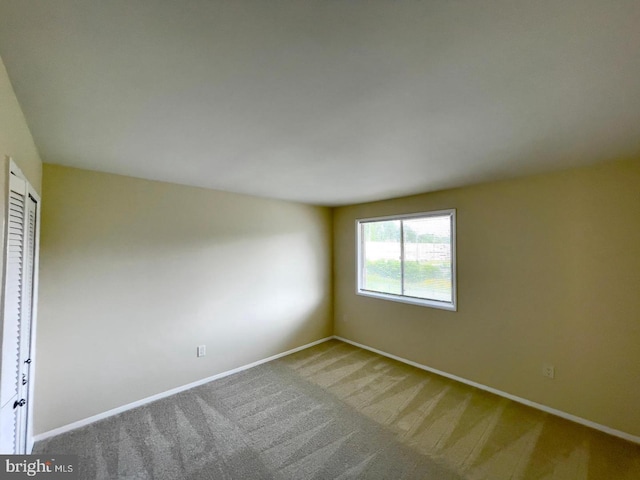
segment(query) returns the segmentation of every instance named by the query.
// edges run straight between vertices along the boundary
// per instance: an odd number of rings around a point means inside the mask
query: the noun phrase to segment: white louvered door
[[[0,453],[27,453],[28,447],[30,420],[31,373],[33,348],[32,327],[34,316],[35,294],[37,277],[38,213],[39,199],[28,183],[14,173],[20,171],[14,166],[8,177],[8,194],[5,198],[6,234],[5,239],[2,334],[2,356],[0,398]]]

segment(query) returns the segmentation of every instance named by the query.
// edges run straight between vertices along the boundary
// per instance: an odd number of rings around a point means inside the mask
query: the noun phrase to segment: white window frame
[[[398,302],[452,311],[457,311],[457,305],[456,230],[456,209],[447,209],[443,210],[406,214],[365,218],[356,220],[356,230],[357,278],[356,293],[359,295]],[[451,223],[451,264],[452,302],[420,298],[398,294],[384,293],[363,289],[364,280],[363,237],[363,225],[367,223],[386,221],[400,221],[410,219],[433,217],[438,216],[449,216]],[[401,238],[401,265],[404,270],[404,257],[403,238]]]

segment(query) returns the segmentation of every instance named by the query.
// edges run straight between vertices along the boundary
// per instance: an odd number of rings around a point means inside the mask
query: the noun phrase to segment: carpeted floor
[[[374,479],[455,479],[460,478],[437,463],[397,441],[392,433],[323,390],[299,377],[295,371],[278,360],[210,383],[37,444],[33,453],[76,454],[80,456],[79,475],[81,479],[333,479],[369,478]]]
[[[470,479],[619,480],[640,478],[640,447],[403,364],[338,341],[331,341],[36,444],[34,453],[80,455],[79,479],[394,479]]]

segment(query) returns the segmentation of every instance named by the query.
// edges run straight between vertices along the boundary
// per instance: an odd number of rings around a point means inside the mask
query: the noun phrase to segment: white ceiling
[[[386,0],[225,0],[137,1],[127,0],[0,0],[0,52],[44,162],[322,205],[340,205],[387,198],[596,162],[640,155],[640,0]]]

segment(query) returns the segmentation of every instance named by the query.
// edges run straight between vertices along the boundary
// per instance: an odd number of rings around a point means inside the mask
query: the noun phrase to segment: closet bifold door
[[[2,314],[2,355],[0,397],[0,453],[11,453],[22,454],[27,453],[29,446],[31,379],[33,343],[32,335],[34,314],[37,255],[38,215],[38,199],[27,182],[13,173],[9,172],[5,199],[5,221]]]

